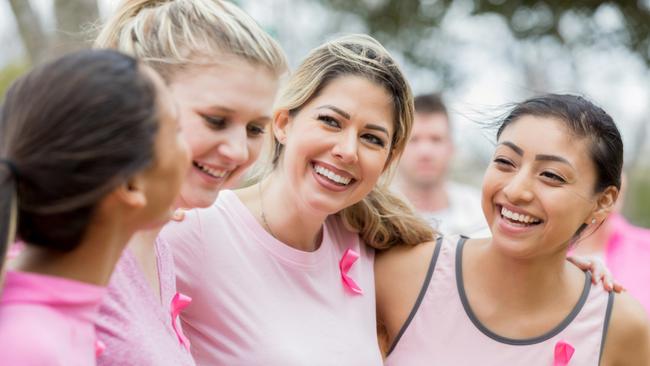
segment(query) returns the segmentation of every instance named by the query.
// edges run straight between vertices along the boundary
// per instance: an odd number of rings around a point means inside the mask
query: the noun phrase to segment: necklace
[[[275,234],[273,232],[266,218],[264,211],[263,201],[262,188],[262,183],[261,180],[258,186],[258,190],[260,198],[260,206],[261,218],[265,227],[268,231],[275,239],[279,240]]]

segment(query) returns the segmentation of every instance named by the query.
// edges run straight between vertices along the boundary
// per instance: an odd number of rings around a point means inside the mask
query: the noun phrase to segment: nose
[[[357,162],[358,158],[358,142],[357,135],[356,131],[351,130],[342,132],[337,136],[338,140],[332,149],[332,154],[336,157],[342,162],[346,164],[352,164]]]
[[[248,135],[246,126],[237,125],[224,131],[223,141],[221,142],[219,150],[220,154],[235,164],[241,165],[247,162],[249,158],[248,145]]]
[[[503,189],[503,191],[506,197],[510,202],[515,203],[530,202],[533,198],[533,193],[531,188],[533,177],[530,176],[527,171],[523,170],[519,170],[516,174],[512,175],[510,180]]]

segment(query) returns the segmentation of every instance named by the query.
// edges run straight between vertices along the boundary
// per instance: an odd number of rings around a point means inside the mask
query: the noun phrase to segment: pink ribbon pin
[[[95,356],[98,357],[101,355],[102,355],[106,348],[105,344],[100,340],[96,340],[95,345]]]
[[[363,294],[363,291],[356,283],[352,278],[348,276],[348,273],[353,264],[356,262],[360,255],[355,251],[351,249],[347,249],[344,254],[339,263],[340,273],[341,271],[341,278],[345,287],[354,293],[359,295]]]
[[[171,304],[171,312],[172,326],[181,345],[183,345],[189,352],[190,348],[190,343],[188,338],[184,334],[181,328],[178,326],[177,321],[178,317],[182,310],[188,306],[192,301],[191,297],[180,293],[176,293],[172,299]]]
[[[568,365],[575,351],[574,347],[570,344],[562,340],[561,340],[555,345],[554,357],[554,361],[553,366],[564,366]]]

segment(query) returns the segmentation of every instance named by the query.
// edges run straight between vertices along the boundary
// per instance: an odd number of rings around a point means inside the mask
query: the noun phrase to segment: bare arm
[[[623,366],[650,365],[650,323],[647,315],[641,305],[634,299],[626,293],[617,294],[614,302],[609,327],[606,338],[602,361],[602,366]]]
[[[415,303],[425,279],[436,244],[435,242],[426,242],[413,247],[399,246],[377,254],[375,261],[375,275],[378,331],[382,352],[385,356],[395,339],[395,338],[407,319]]]

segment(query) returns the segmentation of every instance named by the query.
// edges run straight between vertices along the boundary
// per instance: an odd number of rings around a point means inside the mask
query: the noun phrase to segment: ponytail
[[[367,245],[379,250],[385,250],[397,245],[404,245],[411,246],[433,240],[436,233],[429,224],[415,214],[411,207],[393,193],[386,187],[376,187],[361,201],[342,210],[339,214],[343,219],[353,230],[358,231],[360,236]]]

